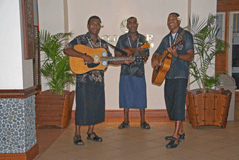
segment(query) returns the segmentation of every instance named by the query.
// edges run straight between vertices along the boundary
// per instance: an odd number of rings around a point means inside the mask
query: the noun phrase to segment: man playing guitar
[[[153,68],[159,65],[159,57],[166,49],[172,55],[172,59],[171,63],[170,68],[165,77],[165,83],[164,94],[166,105],[167,110],[170,120],[175,120],[175,131],[173,135],[164,138],[171,141],[165,146],[168,148],[176,148],[179,144],[179,142],[185,138],[185,135],[182,122],[185,120],[185,107],[186,91],[188,79],[189,67],[190,61],[193,61],[194,49],[193,38],[191,34],[187,31],[184,32],[184,41],[180,44],[174,46],[176,47],[169,47],[176,41],[177,37],[183,30],[180,26],[181,19],[178,13],[170,13],[168,17],[167,23],[170,33],[164,37],[158,48],[153,55],[151,62]]]
[[[76,101],[75,124],[75,135],[73,140],[74,144],[79,145],[85,145],[81,138],[80,131],[81,125],[88,125],[87,139],[92,140],[97,142],[101,142],[102,138],[97,136],[94,131],[94,125],[103,122],[105,118],[105,102],[104,81],[104,70],[91,70],[85,73],[76,75]],[[72,57],[78,57],[83,59],[88,64],[92,64],[94,61],[94,59],[86,53],[82,53],[74,49],[74,46],[79,44],[87,46],[91,48],[103,48],[107,51],[108,57],[112,56],[108,49],[108,44],[104,41],[98,36],[101,28],[101,19],[97,16],[93,16],[89,18],[87,26],[88,32],[85,34],[75,37],[71,42],[67,44],[64,50],[64,53]],[[129,64],[133,62],[133,60],[128,60],[126,61],[120,61],[108,62],[114,64]]]

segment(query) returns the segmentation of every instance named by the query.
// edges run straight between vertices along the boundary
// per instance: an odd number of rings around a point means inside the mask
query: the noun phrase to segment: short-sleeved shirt
[[[107,42],[106,42],[98,37],[98,38],[95,44],[93,41],[89,33],[85,33],[87,34],[80,35],[76,37],[69,43],[65,46],[65,50],[67,48],[74,48],[75,45],[80,44],[87,46],[91,48],[102,48],[106,49],[107,52],[109,57],[112,57],[112,55],[109,51]],[[76,78],[76,82],[79,82],[86,83],[88,80],[94,83],[97,82],[103,82],[104,75],[104,71],[100,70],[92,70],[83,74],[77,74]]]
[[[188,61],[182,60],[177,58],[173,56],[172,59],[170,68],[165,77],[171,79],[184,78],[188,79],[189,70],[189,66],[190,62]],[[191,33],[187,31],[185,31],[184,34],[184,38],[183,42],[175,46],[176,50],[177,50],[177,54],[181,55],[186,54],[187,54],[187,51],[191,49],[194,49],[193,37]],[[162,55],[165,50],[167,50],[168,47],[170,47],[170,38],[171,40],[171,44],[173,44],[176,38],[174,39],[173,39],[171,31],[169,34],[165,36],[159,46],[155,52],[158,56]],[[184,30],[180,27],[177,32],[177,36],[178,35]]]
[[[116,47],[120,49],[132,47],[132,48],[136,48],[141,46],[147,43],[146,37],[141,34],[137,33],[137,37],[133,41],[129,33],[127,33],[125,34],[120,36],[118,41],[116,45]],[[123,64],[121,66],[121,76],[124,75],[128,76],[141,77],[145,77],[144,64],[144,62],[136,62],[136,61],[130,64],[131,65]],[[137,50],[133,56],[139,57],[140,56],[141,56],[139,52]],[[144,51],[148,56],[149,54],[149,49],[145,48]]]

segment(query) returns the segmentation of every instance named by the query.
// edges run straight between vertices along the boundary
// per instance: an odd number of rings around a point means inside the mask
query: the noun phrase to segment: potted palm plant
[[[223,52],[225,48],[226,44],[224,40],[217,39],[217,35],[220,29],[216,24],[216,17],[212,15],[209,15],[207,20],[199,21],[199,17],[194,15],[192,18],[192,22],[189,18],[189,24],[186,28],[191,32],[194,38],[194,60],[190,64],[190,74],[194,79],[190,84],[197,82],[199,89],[192,90],[188,91],[187,98],[187,108],[189,120],[192,124],[193,128],[203,125],[215,125],[224,128],[226,127],[228,112],[230,104],[231,95],[231,91],[224,91],[222,88],[218,91],[212,89],[213,86],[217,85],[218,81],[218,75],[214,76],[208,76],[208,70],[213,63],[213,60],[217,54]]]
[[[37,127],[45,125],[52,125],[57,126],[61,128],[65,128],[71,119],[71,115],[72,107],[74,99],[75,91],[70,92],[64,89],[67,83],[74,84],[74,73],[70,72],[69,61],[68,56],[63,55],[63,49],[64,43],[67,37],[71,35],[71,33],[59,33],[51,35],[48,31],[44,30],[39,33],[39,35],[37,38],[37,48],[44,53],[45,59],[44,57],[43,63],[40,70],[43,77],[47,79],[50,90],[43,91],[43,92],[39,91],[36,97],[36,117]]]

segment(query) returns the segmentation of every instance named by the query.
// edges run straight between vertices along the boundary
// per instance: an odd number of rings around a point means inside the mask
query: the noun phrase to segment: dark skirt
[[[165,89],[164,87],[165,93],[165,99],[167,111],[169,116],[170,120],[178,121],[182,121],[185,120],[185,105],[186,95],[186,91],[188,80],[189,79],[185,79],[179,78],[177,79],[166,79],[165,84]]]
[[[89,82],[85,83],[77,82],[76,87],[76,103],[75,120],[75,124],[78,125],[92,125],[104,122],[105,116],[105,99],[104,86],[104,82],[99,82],[95,83]]]
[[[146,89],[146,85],[145,78],[137,77],[126,76],[122,76],[120,77],[119,94],[119,98],[120,108],[128,108],[139,109],[143,109],[147,107]]]

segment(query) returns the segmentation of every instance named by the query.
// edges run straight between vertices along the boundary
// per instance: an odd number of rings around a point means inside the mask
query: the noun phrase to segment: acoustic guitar
[[[161,54],[158,58],[159,66],[155,66],[153,70],[152,79],[152,84],[157,85],[159,85],[160,86],[163,82],[168,71],[169,71],[171,64],[172,59],[172,55],[166,50],[165,50],[162,55]],[[179,35],[176,40],[174,44],[170,46],[173,47],[176,45],[181,43],[184,39],[183,35],[184,33],[184,29]]]
[[[75,73],[78,74],[82,74],[88,72],[92,70],[105,70],[108,65],[108,61],[120,61],[131,60],[131,59],[138,62],[143,62],[145,61],[145,57],[107,57],[107,51],[103,48],[91,48],[84,45],[79,44],[74,46],[74,49],[79,52],[84,53],[90,56],[94,59],[94,62],[90,64],[87,64],[84,60],[83,58],[69,56],[69,61],[71,70]]]

